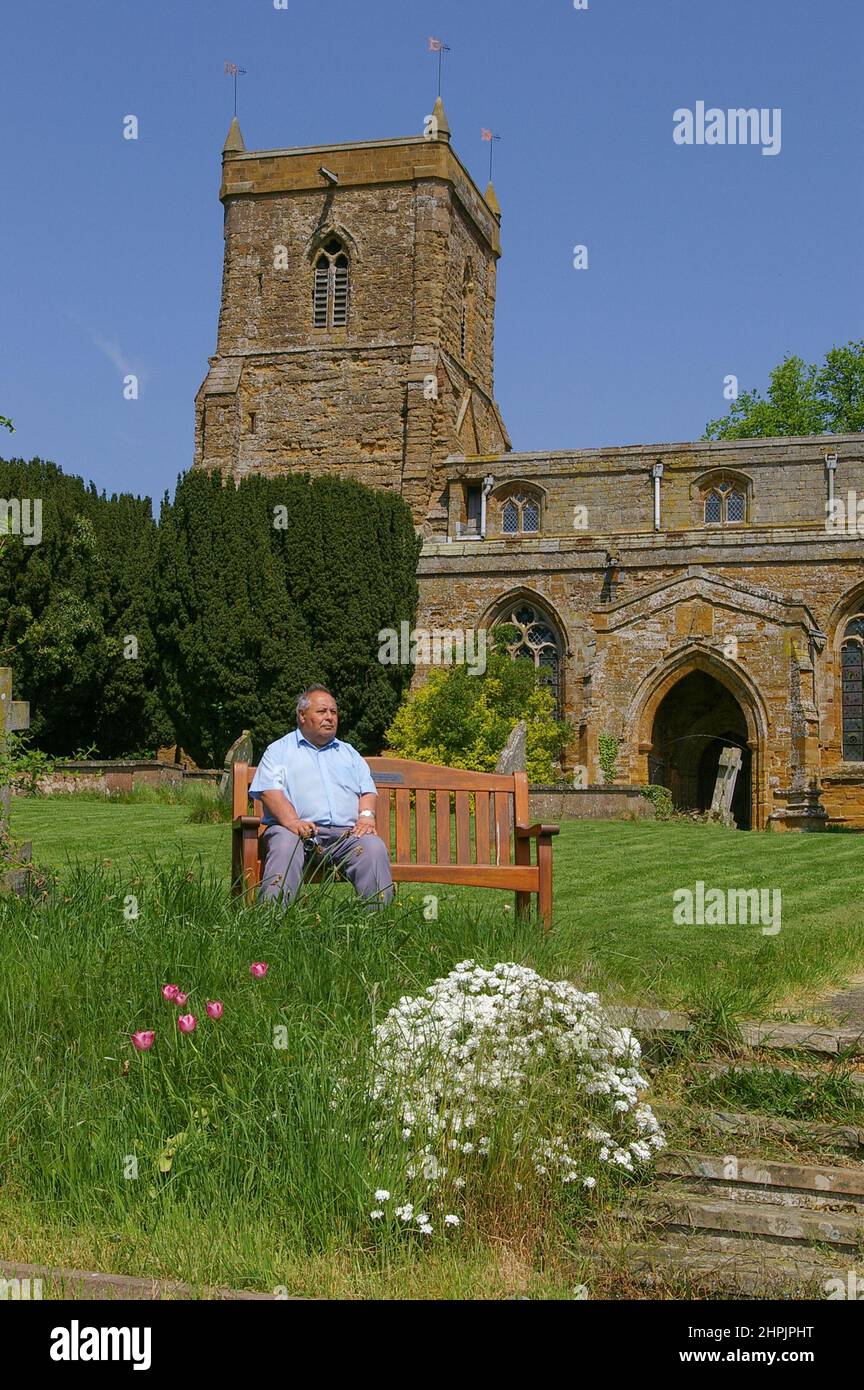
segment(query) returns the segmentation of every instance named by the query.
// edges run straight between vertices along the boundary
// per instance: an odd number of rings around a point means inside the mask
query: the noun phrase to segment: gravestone
[[[495,770],[497,774],[511,775],[515,772],[526,772],[526,745],[527,727],[524,720],[520,720],[514,727],[496,764]],[[501,855],[505,852],[498,841],[498,832],[496,827],[496,862],[501,862]],[[513,834],[512,815],[508,810],[508,840]]]
[[[224,762],[224,770],[219,782],[219,796],[225,800],[230,800],[232,793],[231,787],[233,766],[236,762],[251,763],[253,756],[253,745],[250,730],[244,730],[227,751]]]
[[[7,769],[8,749],[8,734],[29,729],[29,702],[12,700],[12,669],[0,667],[0,857],[0,891],[10,889],[16,892],[23,892],[26,887],[28,871],[25,867],[16,867],[4,871],[2,860],[13,856],[13,847],[10,840],[9,819],[11,800],[11,786]],[[14,860],[27,863],[32,855],[29,842],[14,846]]]
[[[514,727],[496,764],[495,773],[509,775],[517,771],[526,772],[526,747],[527,727],[524,720],[520,720]]]
[[[731,807],[738,775],[742,764],[742,749],[732,746],[726,746],[721,750],[711,808],[711,814],[721,820],[724,825],[734,827],[735,822],[731,811]]]

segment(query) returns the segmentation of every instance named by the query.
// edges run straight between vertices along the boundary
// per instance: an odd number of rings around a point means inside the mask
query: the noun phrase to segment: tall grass
[[[276,1287],[307,1261],[353,1268],[359,1281],[427,1258],[421,1237],[376,1228],[369,1220],[376,1190],[406,1162],[389,1130],[374,1140],[365,1084],[373,1025],[402,994],[418,993],[462,959],[525,961],[546,974],[562,973],[555,946],[535,925],[499,911],[442,911],[437,921],[425,921],[420,897],[374,915],[327,886],[289,910],[237,907],[226,900],[224,881],[187,862],[171,867],[145,866],[132,878],[90,868],[69,872],[46,903],[0,900],[0,1177],[0,1224],[20,1252],[23,1221],[39,1228],[42,1252],[59,1238],[68,1263],[81,1240],[90,1259],[131,1274],[158,1272],[194,1282]],[[491,1237],[531,1249],[530,1266],[543,1269],[546,1244],[557,1242],[556,1259],[578,1242],[579,1194],[566,1190],[555,1207],[539,1191],[519,1196],[504,1170],[490,1174],[487,1196],[431,1258],[455,1274],[464,1264],[497,1267]],[[163,984],[178,983],[190,996],[182,1011],[160,997]],[[157,1041],[149,1052],[136,1053],[129,1034],[155,1028]],[[191,1036],[178,1033],[178,1012],[194,1012],[199,1024]],[[207,999],[225,1003],[221,1020],[206,1017]],[[250,977],[252,961],[269,962],[264,980]]]

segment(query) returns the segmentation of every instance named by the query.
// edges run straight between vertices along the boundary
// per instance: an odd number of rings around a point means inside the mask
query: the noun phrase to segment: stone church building
[[[519,650],[541,665],[573,734],[566,762],[587,784],[600,783],[599,740],[618,739],[617,783],[667,785],[678,806],[710,806],[721,749],[739,748],[742,760],[732,809],[739,827],[820,829],[829,819],[864,827],[864,507],[857,523],[856,496],[864,497],[864,435],[642,445],[560,452],[514,452],[493,390],[493,337],[501,211],[492,184],[482,194],[453,149],[440,98],[421,135],[305,148],[247,152],[235,118],[223,151],[224,269],[216,351],[196,399],[195,465],[238,478],[250,472],[329,472],[402,493],[422,534],[418,628],[453,630],[516,624]]]

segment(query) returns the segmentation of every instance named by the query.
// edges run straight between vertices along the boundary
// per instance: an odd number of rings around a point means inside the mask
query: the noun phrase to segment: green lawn
[[[864,931],[862,927],[864,841],[853,835],[778,835],[731,832],[711,826],[646,822],[565,822],[555,843],[555,932],[547,950],[562,972],[609,997],[712,1009],[718,1002],[740,1014],[800,1005],[864,965]],[[120,881],[152,872],[153,865],[184,861],[190,871],[204,869],[229,882],[231,832],[226,824],[188,824],[186,805],[105,803],[67,798],[18,799],[14,802],[13,833],[32,841],[35,861],[50,866],[102,863]],[[782,892],[781,931],[764,936],[758,926],[682,926],[673,921],[673,891],[695,886],[697,879],[714,888],[770,888]],[[439,918],[459,903],[486,916],[512,909],[512,894],[429,886],[439,899]],[[416,885],[401,887],[399,901],[417,900],[426,890]]]

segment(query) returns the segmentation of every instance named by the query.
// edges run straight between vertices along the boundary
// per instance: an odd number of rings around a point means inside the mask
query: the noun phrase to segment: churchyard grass
[[[778,835],[731,832],[713,826],[652,822],[582,822],[565,822],[555,842],[555,952],[562,974],[600,992],[604,999],[693,1008],[717,1021],[781,1010],[806,1018],[808,1000],[864,965],[862,841],[857,835]],[[102,865],[122,875],[183,860],[190,872],[208,871],[228,885],[230,858],[229,832],[225,824],[191,824],[188,804],[126,803],[43,797],[15,799],[13,813],[14,835],[33,842],[36,862],[58,867],[71,861]],[[673,919],[673,893],[701,881],[709,888],[780,889],[783,913],[778,933],[765,936],[759,925],[678,925]],[[399,899],[434,895],[440,914],[459,906],[507,917],[512,911],[512,893],[403,884]],[[350,888],[339,886],[330,891],[350,898]]]
[[[510,1171],[494,1168],[460,1213],[461,1226],[428,1239],[370,1219],[379,1185],[399,1199],[398,1158],[387,1137],[370,1142],[370,1111],[360,1082],[373,1027],[403,995],[418,995],[461,960],[520,962],[613,999],[691,1006],[710,1019],[776,1009],[806,1015],[807,999],[863,964],[857,838],[749,835],[690,825],[569,823],[556,844],[556,929],[546,938],[536,923],[516,921],[510,894],[402,886],[396,907],[374,918],[363,915],[345,885],[316,886],[288,915],[229,902],[226,826],[189,824],[186,806],[41,799],[15,802],[13,832],[33,840],[36,862],[55,865],[57,878],[43,903],[0,899],[0,1247],[8,1259],[309,1296],[404,1297],[572,1297],[574,1286],[596,1280],[584,1261],[585,1240],[611,1234],[625,1176],[609,1175],[592,1195],[577,1187],[515,1192]],[[758,927],[674,926],[671,893],[700,879],[712,885],[781,887],[782,930],[764,937]],[[138,1054],[129,1035],[144,1028],[157,1031],[153,1049]],[[182,1011],[160,997],[166,982],[190,992]],[[199,1020],[194,1034],[180,1035],[176,1017],[187,1010]],[[611,1272],[604,1287],[623,1292],[628,1275]],[[206,1000],[224,1002],[222,1018],[207,1018]],[[269,963],[265,979],[249,975],[254,961]]]

